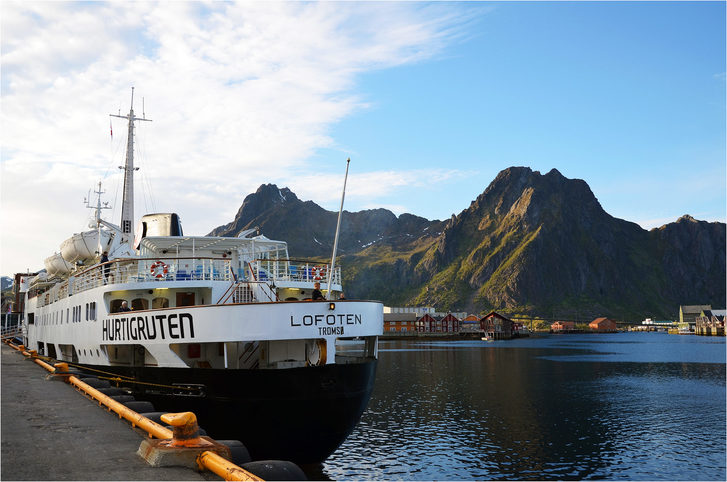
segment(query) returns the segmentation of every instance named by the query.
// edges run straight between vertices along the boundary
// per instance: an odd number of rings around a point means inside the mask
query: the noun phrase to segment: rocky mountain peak
[[[274,204],[286,202],[291,202],[300,201],[297,197],[289,188],[285,187],[281,189],[275,184],[264,184],[259,187],[255,193],[247,196],[243,202],[243,206],[246,203],[253,203]]]
[[[686,214],[682,216],[675,222],[680,223],[688,223],[686,222],[696,223],[698,222],[695,218],[688,214]]]
[[[260,215],[284,204],[290,206],[302,203],[295,194],[286,187],[282,189],[278,188],[276,184],[263,184],[253,193],[246,196],[234,219],[231,223],[216,228],[209,233],[210,236],[234,236],[251,225]]]
[[[246,196],[233,222],[216,228],[209,234],[213,236],[234,236],[241,231],[257,225],[267,237],[288,241],[290,256],[317,256],[330,255],[334,239],[338,213],[325,210],[312,201],[302,201],[288,188],[279,189],[275,184],[263,184],[252,194]],[[439,221],[430,221],[414,215],[404,214],[399,217],[387,209],[379,208],[354,212],[344,211],[342,219],[339,253],[344,254],[358,251],[374,245],[399,245],[439,231],[430,228],[438,226]]]
[[[585,181],[567,178],[554,168],[544,175],[527,167],[505,168],[466,209],[444,221],[432,221],[405,213],[397,217],[386,208],[343,213],[339,249],[347,295],[380,300],[393,305],[433,305],[442,310],[483,312],[494,309],[509,313],[574,317],[588,312],[598,316],[649,315],[669,317],[680,304],[725,303],[725,223],[707,223],[688,216],[649,232],[634,223],[612,217],[606,213]],[[268,238],[287,240],[291,257],[330,257],[338,213],[325,210],[311,201],[301,201],[288,189],[265,183],[245,199],[233,222],[212,231],[213,235],[234,236],[241,230],[257,225]]]

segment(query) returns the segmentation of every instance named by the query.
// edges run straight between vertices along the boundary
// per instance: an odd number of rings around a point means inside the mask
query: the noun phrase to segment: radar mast
[[[133,235],[134,215],[134,197],[133,172],[137,170],[134,166],[134,133],[135,121],[152,121],[145,118],[145,113],[143,112],[141,117],[136,117],[133,109],[134,87],[132,87],[131,100],[131,107],[128,115],[124,115],[110,114],[111,117],[123,118],[128,120],[128,134],[125,166],[118,167],[124,171],[124,181],[123,196],[120,227],[122,232],[122,238],[121,242],[130,242]]]

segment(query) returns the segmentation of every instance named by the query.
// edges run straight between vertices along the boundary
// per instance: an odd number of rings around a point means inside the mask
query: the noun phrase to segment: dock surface
[[[136,453],[145,434],[132,429],[131,425],[84,396],[67,383],[46,379],[48,372],[3,343],[1,347],[0,398],[1,453],[0,480],[222,480],[211,472],[198,473],[190,469],[179,467],[152,467]]]

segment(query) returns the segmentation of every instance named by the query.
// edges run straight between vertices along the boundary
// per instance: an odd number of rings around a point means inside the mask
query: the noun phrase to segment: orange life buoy
[[[327,266],[314,266],[312,270],[313,279],[319,281],[326,277],[327,272],[326,267]]]
[[[152,264],[150,269],[152,276],[158,279],[164,278],[168,272],[168,265],[167,265],[161,261],[157,261]]]
[[[325,365],[327,360],[327,345],[325,339],[318,339],[314,340],[308,340],[305,345],[306,363],[309,366],[318,366]]]

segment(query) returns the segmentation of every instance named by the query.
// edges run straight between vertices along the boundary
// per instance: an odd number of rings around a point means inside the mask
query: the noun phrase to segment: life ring
[[[325,365],[327,358],[327,349],[326,340],[322,339],[316,339],[314,340],[308,340],[305,345],[306,361],[307,366],[318,366]]]
[[[156,279],[160,279],[165,277],[168,273],[168,265],[167,265],[161,261],[157,261],[152,264],[150,269],[151,273]]]
[[[314,279],[315,280],[319,281],[325,278],[327,273],[326,267],[324,266],[314,266],[312,270],[312,275]]]

